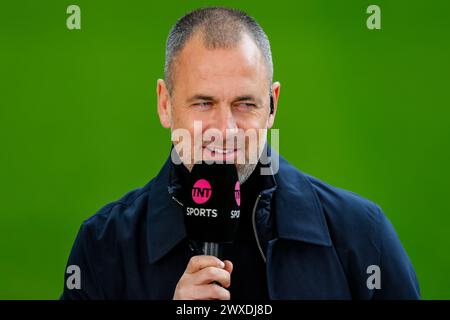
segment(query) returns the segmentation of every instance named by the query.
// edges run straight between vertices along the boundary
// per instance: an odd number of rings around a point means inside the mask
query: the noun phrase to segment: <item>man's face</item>
[[[162,80],[158,80],[158,110],[163,127],[170,127],[173,132],[178,129],[186,129],[190,132],[192,139],[191,143],[194,149],[194,122],[201,121],[202,134],[211,129],[215,129],[222,133],[223,141],[203,141],[200,147],[203,160],[218,160],[227,161],[245,158],[248,164],[250,152],[254,152],[256,147],[260,151],[265,142],[265,130],[272,126],[275,114],[270,114],[270,106],[269,94],[273,93],[275,112],[279,91],[279,83],[269,86],[267,67],[263,57],[253,40],[245,34],[235,47],[228,49],[209,49],[204,46],[203,41],[199,35],[194,35],[186,44],[175,60],[174,64],[172,96],[168,93]],[[260,135],[250,146],[248,136],[245,144],[235,142],[233,147],[233,137],[237,133],[239,128],[246,132],[250,128]],[[238,169],[244,170],[245,166],[238,165]],[[192,151],[192,161],[195,155]],[[193,167],[187,163],[188,168]]]

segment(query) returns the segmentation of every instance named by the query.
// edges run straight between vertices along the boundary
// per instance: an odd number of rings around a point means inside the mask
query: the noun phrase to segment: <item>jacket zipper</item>
[[[184,206],[183,203],[180,202],[176,197],[172,196],[172,199],[176,202],[181,206],[183,207]]]
[[[255,218],[256,214],[255,216],[257,206],[261,197],[261,194],[259,194],[255,202],[252,214],[252,222],[254,234],[257,244],[259,251],[263,259],[264,263],[266,263],[266,258],[264,254],[259,240],[259,236],[258,236],[256,227]]]

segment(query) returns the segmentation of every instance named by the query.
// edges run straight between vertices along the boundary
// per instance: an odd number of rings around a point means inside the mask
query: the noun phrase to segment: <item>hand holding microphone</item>
[[[230,300],[230,293],[227,289],[231,283],[231,275],[233,267],[232,263],[228,260],[222,261],[216,257],[205,255],[199,255],[191,258],[183,275],[180,279],[176,287],[173,299],[176,300]]]

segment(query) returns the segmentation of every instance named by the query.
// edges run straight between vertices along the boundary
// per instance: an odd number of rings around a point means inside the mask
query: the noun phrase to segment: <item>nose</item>
[[[221,131],[222,132],[224,137],[226,137],[226,132],[228,128],[229,133],[233,132],[237,127],[237,123],[230,106],[226,105],[222,105],[217,110],[216,114],[214,115],[215,119],[212,119],[214,124],[215,128]]]

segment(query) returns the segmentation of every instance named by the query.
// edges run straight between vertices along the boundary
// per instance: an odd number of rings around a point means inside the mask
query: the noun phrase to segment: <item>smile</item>
[[[211,152],[222,154],[229,154],[234,152],[238,150],[234,149],[224,149],[210,146],[206,146],[206,149]]]

